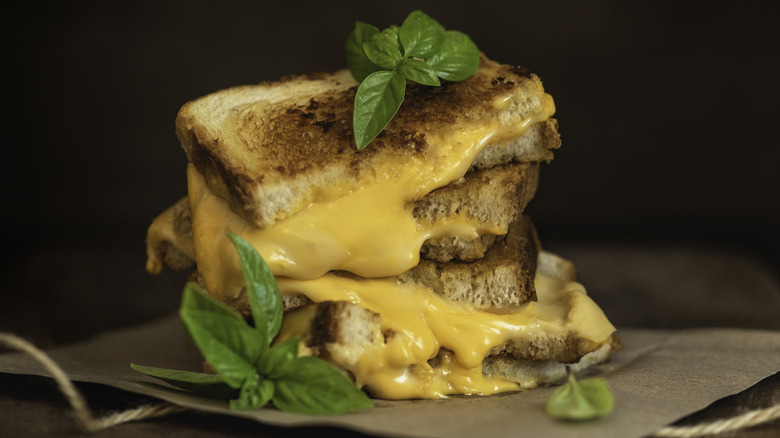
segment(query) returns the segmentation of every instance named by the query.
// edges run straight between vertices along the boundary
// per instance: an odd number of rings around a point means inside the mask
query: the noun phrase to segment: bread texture
[[[381,316],[376,313],[348,301],[325,301],[315,306],[316,310],[311,321],[310,335],[306,344],[313,354],[331,362],[342,364],[343,367],[348,369],[356,363],[362,351],[384,342],[381,324]]]
[[[468,173],[461,179],[433,191],[414,204],[413,214],[420,226],[425,227],[438,222],[445,222],[457,217],[465,217],[471,222],[479,223],[481,228],[486,228],[507,230],[510,224],[518,219],[538,188],[539,162],[530,163],[511,163]],[[424,259],[447,262],[451,260],[470,261],[483,257],[486,251],[496,240],[497,234],[485,233],[478,237],[445,236],[428,239],[421,248],[421,254]]]
[[[505,236],[501,236],[482,258],[469,262],[452,261],[448,262],[438,262],[422,259],[417,266],[393,278],[400,283],[411,283],[425,287],[452,300],[469,303],[476,309],[502,313],[510,311],[526,303],[536,300],[534,280],[540,247],[534,227],[529,218],[522,216],[519,220],[509,226],[509,231]],[[245,315],[250,315],[249,305],[246,290],[242,290],[236,298],[226,298],[225,303]],[[299,294],[284,294],[283,299],[284,311],[287,312],[310,303],[309,299]],[[192,276],[192,280],[197,282],[206,290],[205,284],[196,271]],[[359,279],[359,277],[347,272],[337,272],[338,275]]]
[[[522,388],[532,388],[542,384],[555,383],[565,377],[567,365],[575,373],[607,360],[612,352],[621,349],[620,339],[614,334],[601,344],[596,344],[571,331],[545,331],[533,336],[524,336],[509,339],[505,345],[494,347],[482,361],[482,374],[491,377],[499,377],[515,382]],[[312,303],[303,309],[309,316],[308,332],[302,336],[309,353],[321,357],[348,374],[362,354],[370,354],[392,334],[383,332],[381,315],[351,302],[341,301],[325,301],[318,303]],[[542,251],[538,258],[556,262],[546,265],[546,275],[566,281],[572,281],[571,262],[551,253]],[[452,353],[442,348],[438,355],[427,362],[435,369],[451,358]],[[555,267],[563,269],[556,272]]]
[[[415,203],[412,212],[420,227],[434,227],[440,223],[462,220],[477,224],[480,229],[508,229],[510,223],[518,219],[536,192],[539,174],[539,163],[510,163],[467,173],[463,178],[446,186],[433,191]],[[160,215],[150,227],[147,240],[148,268],[151,273],[161,273],[164,267],[174,271],[189,269],[194,265],[192,243],[192,221],[189,203],[183,198]],[[488,233],[478,237],[468,236],[445,236],[428,239],[421,248],[421,257],[443,262],[452,260],[469,261],[481,258],[496,239],[496,235]]]
[[[553,105],[538,77],[523,68],[499,64],[482,56],[479,69],[473,77],[461,82],[444,82],[441,87],[408,86],[402,108],[368,148],[358,151],[354,146],[352,127],[352,108],[357,85],[347,70],[289,77],[279,81],[232,88],[214,93],[186,104],[181,108],[176,121],[176,132],[189,159],[204,177],[211,190],[230,203],[232,209],[259,228],[263,228],[313,202],[330,200],[361,185],[365,178],[391,178],[397,166],[415,160],[436,165],[442,158],[442,151],[463,134],[489,123],[508,128],[530,123],[526,137],[496,138],[489,141],[473,164],[475,168],[486,168],[515,161],[542,161],[552,159],[551,150],[560,145],[555,122],[545,117],[531,124]]]
[[[605,360],[618,345],[611,325],[576,280],[577,272],[572,262],[542,250],[533,222],[524,212],[537,191],[541,161],[549,162],[561,144],[552,98],[545,93],[539,78],[524,68],[499,64],[482,55],[477,72],[467,80],[428,87],[408,82],[402,107],[366,149],[356,150],[352,128],[353,106],[358,85],[347,70],[287,77],[277,81],[226,89],[186,103],[178,113],[175,130],[189,161],[188,173],[195,224],[188,197],[180,200],[154,220],[147,235],[147,271],[193,269],[197,241],[199,265],[215,296],[250,320],[251,311],[239,264],[224,232],[228,229],[247,237],[264,255],[279,279],[284,317],[277,343],[300,336],[299,352],[324,358],[377,396],[394,398],[495,392],[516,389],[507,379],[526,389],[561,378],[568,363],[577,371]],[[420,393],[421,388],[396,388],[427,381],[447,375],[470,383]],[[207,290],[206,283],[196,267],[188,278]],[[293,229],[318,231],[310,235],[291,233]],[[482,386],[483,375],[500,377]],[[343,253],[349,263],[339,264]]]
[[[192,249],[192,221],[188,199],[184,197],[168,208],[159,215],[148,229],[146,241],[147,251],[147,261],[146,268],[149,273],[160,274],[166,268],[176,272],[190,269],[194,264],[194,253]]]
[[[620,341],[617,335],[613,335],[608,341],[596,349],[576,358],[571,362],[562,362],[553,358],[540,360],[528,359],[521,357],[502,354],[488,355],[483,362],[482,369],[483,374],[492,377],[501,377],[517,383],[522,388],[531,388],[541,385],[558,383],[567,377],[567,368],[574,373],[579,373],[597,364],[605,362],[610,356],[612,352],[621,349]]]
[[[412,283],[428,287],[434,292],[445,296],[451,300],[470,303],[474,308],[481,310],[506,312],[536,299],[534,279],[540,246],[531,219],[523,215],[520,219],[510,225],[509,232],[492,245],[482,258],[469,262],[439,262],[428,260],[421,260],[417,266],[399,275],[399,281],[407,283]]]

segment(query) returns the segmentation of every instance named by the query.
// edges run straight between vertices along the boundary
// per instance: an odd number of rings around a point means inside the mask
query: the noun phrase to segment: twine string
[[[186,410],[187,409],[165,402],[154,404],[149,404],[119,412],[111,413],[99,418],[95,418],[89,408],[84,398],[64,371],[51,357],[31,343],[13,334],[0,332],[0,344],[27,354],[48,370],[72,408],[79,427],[88,433],[110,428],[123,423],[161,417]],[[708,423],[691,426],[668,426],[657,430],[652,436],[657,437],[690,438],[713,435],[740,430],[768,422],[780,418],[780,404],[767,408],[753,410],[737,416]]]
[[[155,404],[149,404],[119,412],[111,413],[99,418],[95,418],[89,408],[83,396],[60,366],[44,352],[29,342],[15,335],[8,333],[0,333],[0,344],[27,354],[43,366],[53,377],[59,389],[72,407],[78,426],[84,431],[93,432],[110,428],[123,423],[165,416],[173,413],[185,411],[185,409],[169,403],[163,402]]]
[[[737,431],[775,420],[780,418],[780,405],[776,405],[766,408],[753,410],[737,416],[708,423],[690,426],[670,426],[662,428],[656,431],[653,436],[658,437],[691,438]]]

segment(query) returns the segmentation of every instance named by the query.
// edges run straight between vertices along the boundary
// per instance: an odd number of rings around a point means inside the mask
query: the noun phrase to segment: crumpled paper
[[[185,335],[178,316],[171,316],[148,324],[103,334],[89,341],[46,351],[75,381],[104,384],[124,390],[158,398],[183,407],[210,413],[241,417],[276,426],[334,426],[369,434],[417,437],[458,437],[516,435],[521,430],[525,436],[588,437],[639,437],[644,436],[725,396],[744,390],[780,369],[780,331],[728,329],[698,329],[678,331],[623,328],[618,329],[624,349],[614,353],[609,361],[593,369],[589,374],[606,377],[615,399],[615,410],[609,417],[587,422],[562,422],[551,419],[545,414],[544,405],[554,388],[550,387],[488,397],[453,397],[441,400],[376,401],[376,408],[335,416],[315,416],[286,413],[270,408],[245,411],[231,411],[225,402],[213,400],[175,389],[157,380],[133,371],[128,363],[200,372],[201,355]],[[41,365],[22,353],[0,354],[0,373],[48,375]]]

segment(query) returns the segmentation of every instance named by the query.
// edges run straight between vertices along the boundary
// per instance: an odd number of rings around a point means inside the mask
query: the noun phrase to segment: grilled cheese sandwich
[[[483,363],[493,352],[509,344],[521,345],[548,344],[572,338],[583,344],[584,355],[595,352],[592,356],[608,354],[611,347],[610,338],[615,329],[602,312],[588,296],[581,284],[538,274],[535,279],[537,300],[514,312],[498,313],[476,310],[469,304],[448,299],[423,286],[384,279],[358,280],[330,273],[314,281],[283,279],[279,282],[282,292],[303,294],[315,302],[349,302],[377,314],[381,323],[366,337],[370,340],[349,345],[339,341],[317,345],[323,352],[355,377],[358,385],[367,387],[373,396],[391,399],[436,398],[454,394],[491,394],[533,387],[540,383],[539,378],[516,382],[500,374],[483,374]],[[313,308],[303,307],[285,317],[280,337],[285,340],[295,335],[304,336],[304,345],[311,342]],[[540,364],[556,363],[555,356],[535,361]]]
[[[351,147],[351,102],[357,84],[344,72],[311,75],[215,93],[184,105],[177,120],[177,133],[188,156],[188,200],[162,214],[151,225],[147,239],[149,272],[160,272],[174,253],[195,260],[198,278],[212,296],[246,311],[243,281],[238,258],[225,233],[230,230],[246,239],[259,251],[278,280],[287,304],[282,337],[303,336],[302,352],[324,356],[375,396],[387,398],[441,397],[450,394],[488,394],[532,386],[551,379],[540,374],[510,375],[495,364],[529,362],[523,369],[535,369],[534,364],[576,362],[589,355],[599,362],[609,354],[614,328],[571,275],[516,267],[547,257],[532,243],[502,262],[512,274],[507,277],[473,274],[496,299],[490,307],[444,295],[440,284],[448,282],[458,289],[470,288],[468,281],[447,275],[448,267],[458,265],[458,271],[478,272],[477,264],[486,264],[509,239],[522,211],[535,189],[535,177],[521,181],[526,190],[522,202],[508,194],[511,213],[501,221],[486,220],[469,201],[448,210],[439,203],[436,189],[467,195],[464,180],[476,181],[476,173],[505,166],[513,172],[531,172],[559,146],[552,98],[545,93],[538,78],[524,69],[500,65],[482,56],[479,72],[469,80],[432,89],[409,87],[404,107],[371,146],[360,153]],[[347,329],[350,311],[329,318],[328,332],[353,331],[371,334],[353,345],[318,335],[317,309],[324,306],[368,313],[377,326]],[[466,261],[447,259],[466,250],[424,251],[433,242],[441,246],[463,245],[479,249]],[[497,186],[493,204],[499,205],[509,187]],[[179,226],[178,211],[188,211],[186,227]],[[438,253],[440,266],[420,257]],[[488,187],[493,176],[470,186]],[[504,295],[523,297],[518,301],[505,300]]]

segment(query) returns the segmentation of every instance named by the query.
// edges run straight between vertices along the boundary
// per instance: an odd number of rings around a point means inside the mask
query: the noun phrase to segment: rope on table
[[[185,411],[187,409],[165,402],[145,405],[119,412],[112,413],[100,418],[95,418],[89,408],[84,398],[61,367],[44,352],[29,342],[13,334],[0,332],[0,344],[25,353],[30,356],[49,371],[74,411],[76,420],[81,429],[88,432],[93,432],[109,428],[123,423],[165,416],[173,413]]]
[[[780,418],[780,405],[776,405],[768,408],[753,410],[737,416],[702,424],[690,426],[670,426],[664,427],[656,431],[653,435],[655,437],[664,437],[687,438],[716,435],[723,433],[736,431],[759,425]]]
[[[185,411],[187,409],[165,402],[146,405],[107,415],[101,418],[94,418],[83,396],[74,385],[62,368],[44,352],[25,340],[13,334],[0,332],[0,344],[23,352],[29,355],[48,370],[52,375],[58,386],[72,407],[79,426],[85,431],[93,432],[109,428],[123,423],[165,416],[174,413]],[[780,404],[768,408],[753,410],[738,416],[693,426],[667,426],[656,431],[652,436],[657,437],[691,438],[736,431],[768,422],[780,418]]]

